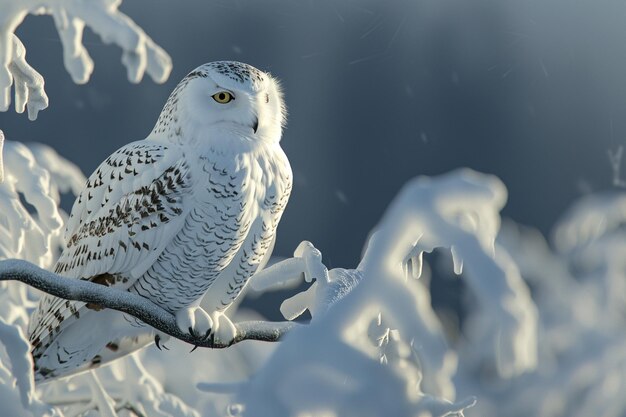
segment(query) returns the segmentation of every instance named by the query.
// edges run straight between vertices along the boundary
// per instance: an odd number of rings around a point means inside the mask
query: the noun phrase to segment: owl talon
[[[162,351],[163,349],[168,350],[170,349],[164,344],[162,344],[160,343],[164,340],[166,341],[170,339],[167,337],[164,339],[162,338],[160,334],[156,334],[154,338],[154,341],[157,348]]]
[[[211,340],[212,344],[219,343],[220,345],[224,345],[228,346],[232,345],[236,336],[237,332],[236,328],[230,319],[223,313],[215,313],[213,318],[213,322],[216,323],[216,328],[211,336]]]
[[[196,339],[200,338],[204,339],[203,335],[213,332],[213,322],[208,313],[199,307],[192,307],[180,310],[176,314],[176,321],[180,330],[190,335]]]
[[[209,330],[207,330],[205,334],[201,339],[202,341],[206,341],[211,339],[214,334],[211,330],[210,328]],[[189,330],[190,334],[195,337],[199,337],[194,330],[190,327]],[[195,345],[189,353],[191,353],[195,351],[199,346],[200,345]]]

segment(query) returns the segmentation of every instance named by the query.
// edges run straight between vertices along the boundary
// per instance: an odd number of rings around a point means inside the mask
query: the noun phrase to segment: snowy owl
[[[292,183],[291,165],[279,144],[286,113],[280,86],[272,76],[244,63],[221,61],[202,65],[187,75],[170,95],[153,130],[147,138],[124,146],[106,159],[91,176],[74,204],[67,224],[64,249],[54,271],[64,276],[90,281],[135,293],[148,299],[175,315],[178,327],[197,336],[208,337],[213,334],[223,340],[232,340],[235,327],[224,314],[253,274],[264,266],[272,252],[276,229],[290,194]],[[130,316],[95,305],[44,296],[31,319],[29,330],[37,380],[42,381],[91,369],[127,354],[150,343],[158,336],[153,329]]]

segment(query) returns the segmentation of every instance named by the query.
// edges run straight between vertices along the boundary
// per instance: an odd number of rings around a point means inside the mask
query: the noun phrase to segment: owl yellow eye
[[[221,104],[225,104],[230,102],[230,101],[234,100],[234,96],[230,93],[225,91],[221,91],[211,96],[217,102]]]

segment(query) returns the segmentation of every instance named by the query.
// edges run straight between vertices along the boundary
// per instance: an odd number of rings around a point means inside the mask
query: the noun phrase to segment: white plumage
[[[144,140],[127,144],[107,158],[91,176],[74,205],[66,230],[66,246],[55,268],[56,273],[134,292],[153,301],[174,314],[181,329],[208,337],[214,331],[222,340],[232,336],[233,326],[224,313],[251,276],[264,265],[271,252],[277,226],[291,191],[292,177],[289,163],[279,144],[285,117],[285,109],[278,83],[268,74],[246,64],[235,62],[213,62],[199,67],[184,78],[170,96],[151,134]],[[68,375],[92,368],[136,350],[154,340],[155,333],[136,319],[98,306],[44,296],[32,317],[29,329],[37,381]],[[203,296],[206,310],[198,307]]]

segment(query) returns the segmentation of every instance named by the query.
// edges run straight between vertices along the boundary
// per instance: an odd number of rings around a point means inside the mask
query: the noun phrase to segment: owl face
[[[279,83],[270,75],[246,64],[227,61],[220,61],[203,65],[189,74],[181,83],[185,83],[184,89],[179,93],[178,104],[182,110],[178,116],[184,120],[183,126],[194,126],[196,133],[209,138],[224,137],[223,133],[228,133],[227,137],[234,137],[250,141],[262,141],[279,142],[286,113]]]

